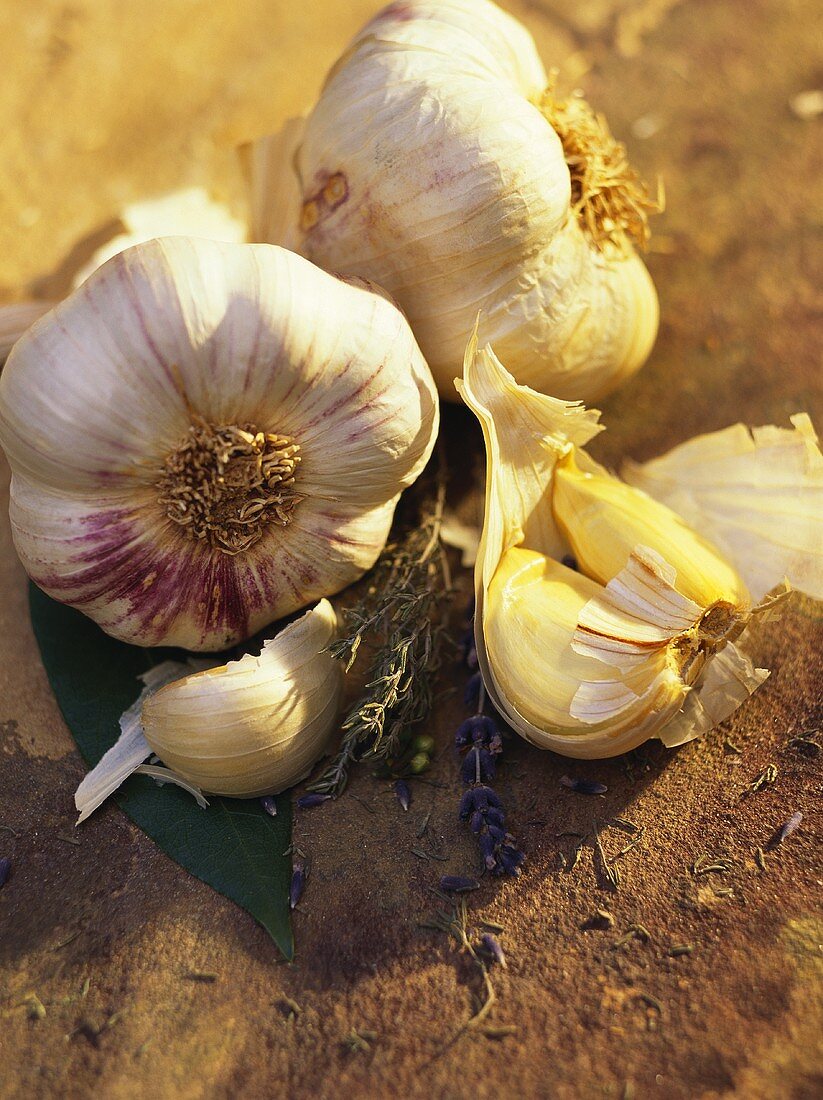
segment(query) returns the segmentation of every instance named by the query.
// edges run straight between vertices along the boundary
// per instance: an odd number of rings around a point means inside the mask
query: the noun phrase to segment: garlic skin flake
[[[509,724],[533,744],[576,758],[615,756],[655,736],[672,746],[699,736],[730,715],[766,678],[735,645],[753,616],[769,605],[758,600],[785,581],[817,592],[823,566],[823,511],[811,507],[818,496],[821,457],[806,417],[794,418],[802,437],[773,428],[755,430],[736,469],[730,459],[723,470],[724,488],[738,503],[734,530],[763,530],[766,515],[785,514],[793,518],[792,554],[764,539],[751,548],[739,537],[734,551],[726,554],[664,504],[616,478],[592,460],[583,448],[601,428],[596,412],[519,387],[488,346],[480,351],[474,338],[469,346],[459,391],[482,424],[487,450],[486,508],[475,576],[475,634],[479,663],[490,698]],[[770,441],[771,483],[779,493],[746,494],[753,469],[752,441]],[[685,445],[687,457],[729,451],[729,435],[719,432]],[[678,465],[673,454],[659,461],[672,477]],[[676,479],[685,492],[689,482],[687,462]],[[754,565],[760,582],[750,591],[744,578],[752,575]],[[562,562],[568,554],[576,560],[576,570]],[[798,500],[806,509],[791,512]]]
[[[320,98],[305,120],[291,119],[276,138],[264,138],[245,153],[251,180],[252,238],[287,244],[328,270],[364,276],[386,288],[403,308],[445,399],[454,400],[453,385],[478,311],[482,311],[481,342],[492,341],[518,381],[563,398],[590,399],[610,391],[643,365],[656,336],[659,306],[651,279],[631,244],[646,237],[645,211],[654,207],[602,121],[579,98],[557,101],[528,30],[488,0],[405,0],[383,9],[357,36],[327,77]]]
[[[176,681],[147,697],[142,706],[142,726],[147,743],[168,767],[207,793],[244,798],[279,793],[303,779],[326,749],[336,727],[343,687],[343,667],[327,651],[337,626],[335,611],[326,599],[264,644],[259,656],[247,655],[238,660]]]
[[[48,595],[79,608],[115,637],[144,646],[173,645],[200,651],[220,651],[295,610],[349,585],[372,565],[385,542],[398,496],[416,478],[430,455],[438,425],[437,395],[428,368],[401,313],[381,295],[333,277],[283,249],[173,237],[132,247],[107,262],[16,342],[0,380],[0,439],[13,471],[10,512],[15,546],[28,574]]]

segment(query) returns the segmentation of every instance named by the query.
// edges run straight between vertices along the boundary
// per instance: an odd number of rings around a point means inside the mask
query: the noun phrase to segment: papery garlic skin
[[[365,276],[386,288],[403,308],[444,397],[451,400],[466,341],[481,310],[480,340],[493,342],[519,382],[561,397],[591,399],[610,391],[643,364],[657,336],[658,300],[648,272],[629,244],[599,246],[589,238],[571,208],[571,183],[562,143],[539,106],[549,81],[528,31],[488,0],[410,0],[388,6],[363,29],[329,74],[319,100],[303,123],[291,119],[279,139],[264,139],[250,155],[254,238],[289,244],[328,270]]]
[[[775,584],[775,575],[787,577],[794,588],[823,601],[823,458],[809,415],[801,413],[791,416],[792,430],[768,425],[750,430],[741,424],[693,438],[663,455],[644,464],[625,462],[621,471],[624,479],[678,512],[689,523],[700,528],[737,568],[755,600],[761,600]]]
[[[336,616],[330,603],[325,600],[264,644],[259,656],[247,655],[242,658],[171,683],[145,699],[142,711],[143,732],[149,745],[165,764],[205,792],[233,797],[252,797],[280,793],[306,776],[327,747],[336,727],[343,687],[343,666],[327,652],[336,629]]]
[[[437,397],[430,373],[400,312],[380,295],[336,279],[280,248],[170,238],[136,246],[111,259],[17,342],[0,379],[0,439],[12,468],[10,516],[16,548],[29,575],[48,594],[85,612],[115,637],[142,645],[177,645],[194,650],[221,650],[319,597],[341,590],[372,565],[384,544],[399,493],[417,477],[431,452],[438,425]]]
[[[728,717],[767,677],[733,644],[758,610],[744,581],[745,556],[730,559],[668,507],[610,475],[582,449],[598,430],[597,413],[541,395],[517,384],[488,347],[479,351],[474,339],[468,347],[460,393],[482,423],[487,452],[486,510],[475,576],[475,636],[479,663],[490,699],[513,728],[535,744],[566,755],[587,758],[617,755],[655,735],[670,746],[692,739]],[[770,554],[759,541],[753,555],[771,590],[786,579],[818,577],[823,549],[823,511],[813,518],[807,507],[793,529],[804,531],[792,544],[793,570],[785,572],[786,555],[777,543]],[[797,441],[781,440],[787,454],[771,477],[785,505],[798,498],[808,504],[819,490],[820,454],[805,433],[802,445],[807,452],[804,466],[797,465]],[[727,466],[725,488],[741,504],[735,523],[755,530],[775,504],[774,494],[754,494],[745,517],[743,488],[752,466],[745,462],[738,483]],[[559,562],[570,553],[580,573]]]

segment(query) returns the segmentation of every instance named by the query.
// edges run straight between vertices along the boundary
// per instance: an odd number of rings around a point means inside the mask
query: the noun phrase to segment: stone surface
[[[0,528],[0,770],[0,852],[14,863],[0,897],[1,1095],[81,1097],[436,1096],[811,1098],[822,1088],[819,816],[820,764],[788,747],[792,734],[821,726],[821,608],[796,598],[780,619],[756,627],[753,654],[773,675],[747,706],[705,740],[671,753],[655,744],[623,760],[576,765],[519,743],[508,745],[500,790],[529,857],[520,880],[485,882],[469,899],[470,918],[500,921],[509,967],[493,974],[497,999],[487,1022],[512,1034],[464,1030],[481,990],[473,966],[439,934],[418,928],[437,904],[429,889],[443,873],[472,869],[473,849],[455,814],[458,784],[449,740],[462,711],[454,695],[437,707],[438,759],[405,815],[387,787],[362,774],[345,798],[300,816],[295,839],[312,858],[312,876],[295,920],[297,960],[287,967],[253,919],[176,867],[112,805],[73,834],[72,791],[84,771],[49,691],[28,625],[24,582],[4,519]],[[696,433],[734,422],[781,423],[801,407],[823,424],[819,339],[822,121],[793,114],[790,99],[821,84],[822,10],[811,0],[594,0],[579,5],[513,0],[509,8],[532,28],[545,59],[603,110],[645,174],[665,178],[669,210],[658,220],[649,262],[662,298],[662,330],[649,366],[603,408],[609,430],[597,440],[597,457],[613,465],[626,453],[644,459]],[[242,191],[231,148],[305,105],[350,34],[377,7],[370,0],[302,5],[256,0],[208,6],[191,0],[47,0],[28,6],[1,0],[5,68],[0,93],[0,288],[4,298],[62,291],[68,268],[131,199],[202,181],[240,209]],[[617,815],[645,828],[643,842],[622,859],[618,892],[606,890],[588,843],[574,870],[563,869],[578,833]],[[444,419],[454,462],[471,471],[479,465],[479,438],[467,412],[453,408]],[[800,830],[758,868],[754,853],[796,809],[805,814]],[[423,861],[409,852],[428,813],[448,862]],[[605,781],[609,794],[595,800],[571,793],[558,782],[568,771]],[[730,871],[695,875],[690,868],[703,853],[732,860]],[[775,783],[746,798],[748,785],[769,762],[779,769]],[[582,929],[598,907],[613,914],[614,928]],[[634,923],[652,936],[615,945]],[[34,1019],[24,1001],[33,992],[46,1009]],[[217,973],[213,984],[187,978],[193,968]],[[462,686],[463,672],[448,668],[443,687]],[[624,841],[610,829],[603,840],[613,854]],[[671,946],[689,943],[692,953],[670,956]]]

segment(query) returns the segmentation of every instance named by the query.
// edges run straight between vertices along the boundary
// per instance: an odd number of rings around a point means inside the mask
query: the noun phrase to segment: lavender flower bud
[[[480,690],[482,682],[482,677],[479,671],[471,676],[467,682],[464,694],[464,702],[467,707],[475,707],[479,704]]]
[[[479,888],[480,884],[478,880],[472,878],[450,875],[443,875],[440,880],[440,889],[447,892],[458,893],[471,891]]]
[[[767,847],[771,849],[775,848],[796,831],[802,822],[803,816],[801,812],[797,812],[777,830],[769,841]]]
[[[408,784],[404,780],[398,779],[394,785],[395,794],[403,810],[408,811],[411,800],[411,791]]]
[[[512,875],[518,875],[520,872],[520,866],[524,860],[524,854],[512,844],[506,843],[499,849],[497,869],[497,873],[506,873]]]
[[[483,951],[502,967],[506,968],[506,961],[504,953],[498,940],[491,933],[484,933],[481,937],[481,946]]]
[[[6,882],[8,880],[12,865],[11,860],[7,857],[2,857],[0,860],[0,887],[2,887]]]
[[[460,820],[464,820],[468,819],[475,809],[476,803],[477,789],[470,789],[463,794],[459,807],[459,816]]]
[[[304,889],[307,875],[305,865],[302,860],[298,859],[294,861],[293,870],[290,887],[290,908],[294,909],[300,900]]]
[[[272,817],[277,816],[277,807],[275,797],[268,795],[260,798],[260,802],[265,812]]]
[[[302,810],[315,807],[330,799],[332,795],[316,792],[310,792],[299,797],[296,802],[297,808]]]
[[[495,854],[496,843],[493,837],[486,833],[478,836],[478,845],[484,860],[485,865],[488,870],[493,870],[497,862]]]

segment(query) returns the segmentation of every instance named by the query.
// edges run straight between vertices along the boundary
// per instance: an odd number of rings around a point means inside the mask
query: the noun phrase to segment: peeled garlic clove
[[[501,559],[488,592],[483,623],[484,646],[498,697],[504,701],[504,713],[531,742],[570,755],[610,755],[625,751],[648,738],[679,710],[688,691],[667,651],[659,646],[651,649],[616,638],[610,660],[620,660],[615,654],[620,651],[630,665],[621,676],[607,663],[595,660],[583,649],[584,637],[578,635],[578,623],[588,604],[599,599],[602,591],[596,583],[535,551],[512,547]],[[623,634],[640,634],[639,625],[631,615],[620,615]]]
[[[490,699],[512,727],[533,743],[573,757],[601,757],[620,753],[655,735],[671,746],[691,739],[728,717],[767,677],[733,645],[755,611],[743,580],[715,546],[668,508],[610,476],[582,448],[598,432],[597,414],[518,385],[488,347],[480,351],[474,338],[467,350],[460,393],[482,424],[487,450],[486,508],[475,576],[475,635],[478,660]],[[793,478],[790,462],[773,479],[781,484]],[[559,559],[573,554],[582,572],[566,568]]]
[[[701,529],[735,566],[757,602],[785,578],[793,587],[817,599],[823,599],[823,459],[812,423],[805,412],[791,416],[792,430],[771,426],[749,429],[741,424],[697,437],[644,464],[624,463],[621,473],[627,481],[678,512],[689,523]]]
[[[493,342],[519,381],[561,397],[590,399],[611,390],[643,364],[657,332],[658,306],[653,283],[630,243],[646,239],[645,212],[652,205],[603,121],[577,97],[558,101],[527,29],[487,0],[413,0],[385,8],[363,29],[330,72],[319,99],[301,128],[292,120],[275,143],[264,138],[251,162],[256,231],[274,243],[288,243],[328,270],[364,276],[386,288],[403,308],[445,398],[454,399],[452,384],[478,310],[482,310],[481,339]]]
[[[146,699],[141,710],[144,738],[162,761],[190,782],[208,793],[237,797],[252,797],[278,793],[304,778],[325,750],[335,729],[342,694],[343,678],[342,666],[327,651],[336,629],[336,616],[328,600],[321,600],[317,606],[264,644],[259,656],[248,656],[171,683]]]
[[[295,610],[349,585],[372,565],[385,542],[398,496],[416,478],[430,455],[438,425],[437,399],[431,377],[402,313],[381,295],[334,278],[283,249],[175,237],[134,246],[109,261],[17,342],[0,379],[0,438],[12,468],[10,512],[15,545],[29,576],[50,595],[83,611],[116,638],[142,645],[176,645],[193,650],[221,650]]]
[[[640,545],[652,548],[677,571],[677,590],[703,609],[720,602],[739,609],[744,616],[749,611],[750,601],[745,586],[735,570],[714,547],[694,531],[670,509],[649,497],[643,492],[598,469],[587,472],[580,469],[572,452],[568,452],[555,467],[551,499],[554,518],[568,543],[580,569],[604,586],[627,566],[633,550]]]

